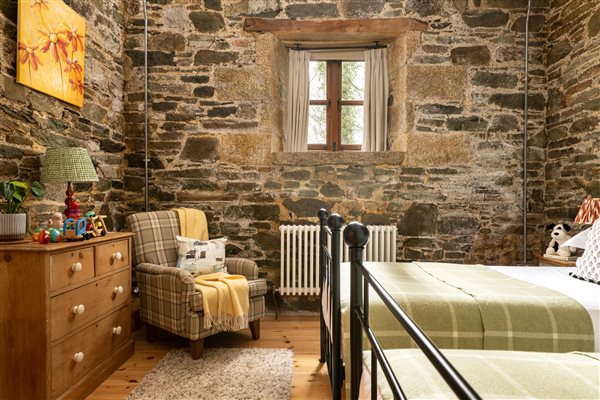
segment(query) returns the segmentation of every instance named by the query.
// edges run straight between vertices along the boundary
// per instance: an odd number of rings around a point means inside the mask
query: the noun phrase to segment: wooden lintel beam
[[[390,35],[396,35],[408,31],[426,31],[428,27],[427,23],[411,18],[406,18],[402,17],[396,18],[354,19],[310,20],[273,19],[261,18],[254,18],[250,17],[245,19],[244,24],[244,32],[300,33],[370,33]]]

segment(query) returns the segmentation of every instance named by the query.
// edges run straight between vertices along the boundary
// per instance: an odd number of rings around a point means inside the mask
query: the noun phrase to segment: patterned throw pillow
[[[227,272],[225,264],[225,249],[226,237],[204,241],[188,238],[180,236],[176,236],[178,247],[178,256],[177,267],[188,271],[194,275],[200,275],[218,272]]]
[[[577,278],[600,284],[600,220],[597,220],[591,229],[591,232],[587,240],[586,248],[582,256],[577,259],[575,272],[571,275]]]

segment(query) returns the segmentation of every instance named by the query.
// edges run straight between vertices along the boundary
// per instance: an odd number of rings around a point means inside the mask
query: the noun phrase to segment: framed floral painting
[[[17,82],[64,101],[79,106],[83,106],[85,49],[86,45],[85,37],[86,21],[61,0],[18,0],[18,7]]]

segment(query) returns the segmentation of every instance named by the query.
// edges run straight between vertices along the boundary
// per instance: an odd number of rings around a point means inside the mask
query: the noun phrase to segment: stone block
[[[529,32],[540,32],[543,28],[546,21],[545,16],[541,15],[531,15],[529,22]],[[525,32],[526,22],[526,18],[527,17],[523,16],[516,19],[512,25],[511,30],[517,32]]]
[[[475,86],[481,86],[495,88],[515,88],[518,82],[517,76],[505,73],[497,73],[485,71],[477,71],[473,77],[471,81]]]
[[[218,98],[222,101],[241,101],[264,100],[268,98],[268,89],[267,80],[268,76],[259,68],[221,68],[215,71],[214,80]]]
[[[165,49],[177,51],[181,51],[185,49],[186,44],[185,37],[181,34],[170,32],[162,32],[157,35],[151,36],[149,42],[149,49],[154,50],[165,50]]]
[[[479,222],[476,218],[472,217],[462,216],[448,216],[440,219],[438,226],[438,231],[440,234],[455,235],[474,235],[479,227]]]
[[[470,116],[472,117],[467,117],[449,118],[446,123],[449,130],[454,131],[484,131],[487,127],[487,121],[481,117],[477,116]]]
[[[547,61],[548,65],[552,65],[561,60],[571,53],[572,48],[568,40],[564,40],[552,46],[548,52]]]
[[[237,61],[239,56],[236,52],[217,51],[211,50],[199,50],[194,56],[194,65],[199,66],[231,63]]]
[[[600,33],[600,9],[594,13],[588,22],[588,34],[591,39]]]
[[[225,22],[221,14],[216,12],[190,12],[189,17],[196,30],[203,33],[213,33],[223,29],[225,26]]]
[[[183,149],[180,154],[181,158],[196,162],[216,161],[219,157],[219,140],[213,136],[207,135],[195,137],[189,137],[185,142]]]
[[[386,1],[382,0],[371,0],[367,1],[361,0],[340,0],[341,10],[343,15],[347,18],[365,18],[369,17],[378,16],[381,12],[385,5]]]
[[[336,3],[328,3],[308,4],[298,3],[288,5],[285,9],[287,16],[291,19],[309,19],[334,18],[339,17],[339,12]]]
[[[436,228],[438,213],[438,207],[434,204],[425,204],[413,202],[405,213],[402,219],[398,225],[398,234],[404,236],[412,236],[431,235],[436,233]]]
[[[460,66],[420,66],[414,65],[407,68],[407,91],[409,99],[421,101],[428,100],[439,100],[462,101],[467,83],[467,68]]]
[[[246,133],[238,134],[230,133],[222,135],[221,139],[220,158],[222,162],[238,165],[264,165],[269,163],[271,155],[270,146],[270,134],[254,134]]]
[[[314,217],[318,211],[322,208],[329,210],[331,210],[331,204],[320,199],[308,198],[304,199],[295,200],[289,199],[285,199],[283,204],[290,212],[294,213],[296,217]]]
[[[467,26],[474,28],[477,27],[501,27],[506,25],[509,19],[509,14],[501,10],[493,9],[486,10],[469,10],[463,13],[462,17]]]
[[[465,46],[453,48],[450,53],[451,59],[453,64],[460,65],[480,66],[484,65],[488,65],[491,57],[490,52],[487,46],[483,45],[484,46]]]
[[[497,93],[490,96],[489,102],[503,108],[512,109],[524,109],[524,95],[520,93]],[[544,110],[546,102],[543,94],[539,93],[535,93],[528,96],[528,106],[534,110]]]
[[[446,134],[442,135],[430,133],[410,134],[408,138],[407,159],[407,165],[412,166],[436,166],[459,165],[470,165],[473,161],[473,151],[471,142],[468,136],[464,134]]]
[[[422,17],[434,16],[438,16],[444,13],[446,0],[408,0],[406,4],[406,10],[407,14],[411,13],[415,13]]]
[[[344,192],[342,188],[338,185],[330,182],[326,182],[320,189],[321,194],[326,197],[343,197],[345,193]]]
[[[235,18],[243,16],[249,16],[267,18],[272,18],[277,16],[281,10],[280,0],[263,0],[259,1],[253,0],[236,0],[232,1],[228,1],[223,4],[224,11],[226,16]]]

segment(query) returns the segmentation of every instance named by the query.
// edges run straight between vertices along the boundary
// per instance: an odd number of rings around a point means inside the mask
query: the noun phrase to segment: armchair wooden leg
[[[146,333],[147,341],[150,343],[154,342],[157,340],[158,328],[150,324],[146,323]]]
[[[259,319],[249,322],[249,325],[252,336],[254,340],[256,340],[260,339],[260,319]]]
[[[199,338],[201,339],[193,340],[190,339],[190,351],[192,359],[195,360],[202,358],[204,346],[204,338]]]

